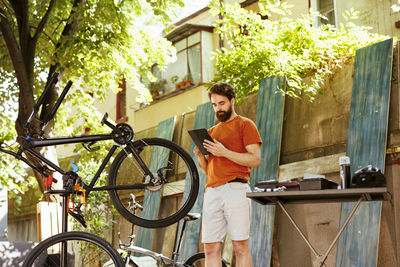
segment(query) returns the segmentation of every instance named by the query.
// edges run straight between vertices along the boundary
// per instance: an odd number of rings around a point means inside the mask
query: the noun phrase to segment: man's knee
[[[240,241],[232,241],[233,247],[236,255],[247,255],[249,252],[248,240],[242,240]]]
[[[205,254],[210,256],[213,255],[220,255],[221,253],[222,243],[220,242],[217,242],[213,243],[204,243],[204,250]]]

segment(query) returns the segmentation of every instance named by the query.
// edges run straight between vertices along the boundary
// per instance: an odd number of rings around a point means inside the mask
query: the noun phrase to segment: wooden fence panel
[[[161,199],[161,190],[154,192],[146,190],[144,198],[142,216],[146,218],[157,218],[159,211]],[[136,241],[136,245],[148,249],[152,249],[152,246],[154,234],[154,229],[138,227],[138,232]],[[174,130],[175,126],[175,116],[159,123],[156,136],[165,139],[172,140]],[[150,169],[152,172],[158,169],[163,166],[165,166],[168,159],[168,151],[164,150],[159,153],[153,153],[150,165]]]
[[[370,165],[375,166],[384,171],[390,89],[393,49],[393,39],[389,39],[382,42],[357,50],[354,68],[354,74],[346,155],[350,157],[351,163],[351,174],[360,168]],[[377,265],[378,247],[378,242],[380,226],[381,202],[367,202],[361,204],[338,241],[336,259],[336,266],[360,266],[365,267]],[[342,203],[340,225],[342,225],[355,203]]]
[[[199,239],[201,227],[201,220],[195,220],[197,221],[192,221],[187,224],[182,243],[181,252],[179,259],[181,260],[185,260],[198,251]],[[196,110],[195,120],[193,129],[207,128],[213,127],[215,119],[215,114],[211,102],[207,102],[198,106]],[[200,170],[197,163],[197,156],[193,154],[194,145],[193,141],[191,145],[190,153],[196,164],[199,174],[199,193],[196,201],[191,211],[192,212],[201,213],[202,209],[204,189],[206,180],[206,177]],[[187,197],[184,193],[184,199]],[[181,228],[180,224],[178,234]],[[187,190],[185,187],[185,193]]]
[[[270,77],[260,81],[259,87],[256,118],[256,123],[263,142],[261,149],[261,159],[260,166],[252,171],[250,179],[250,184],[253,189],[256,182],[271,180],[277,180],[278,174],[283,120],[285,96],[278,90],[284,90],[285,77]],[[252,201],[252,212],[251,227],[249,243],[253,262],[253,266],[270,266],[273,229],[275,213],[275,206],[265,206]]]

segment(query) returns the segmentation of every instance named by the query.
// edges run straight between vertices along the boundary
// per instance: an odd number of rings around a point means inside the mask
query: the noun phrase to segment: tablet
[[[204,140],[206,139],[211,141],[212,143],[213,141],[213,140],[211,136],[210,136],[208,132],[205,128],[200,128],[202,129],[189,130],[188,132],[195,144],[199,149],[203,155],[210,155],[211,153],[206,150],[203,145]]]

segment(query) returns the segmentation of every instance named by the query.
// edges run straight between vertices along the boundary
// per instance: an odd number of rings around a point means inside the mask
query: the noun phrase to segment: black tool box
[[[333,189],[337,189],[338,185],[338,184],[330,180],[328,180],[324,178],[309,178],[305,179],[302,179],[299,183],[300,190],[314,190]]]

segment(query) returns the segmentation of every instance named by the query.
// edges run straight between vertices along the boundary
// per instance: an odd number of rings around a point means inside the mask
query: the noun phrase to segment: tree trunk
[[[21,143],[21,137],[26,136],[27,132],[24,125],[33,110],[34,104],[33,86],[34,82],[34,63],[36,46],[54,7],[55,0],[51,0],[45,13],[34,33],[31,35],[32,29],[29,20],[29,6],[27,0],[9,1],[15,14],[9,15],[15,17],[18,27],[18,40],[16,37],[5,14],[7,14],[7,10],[0,8],[0,29],[6,44],[15,72],[19,88],[19,106],[18,115],[15,126],[18,136],[18,142]],[[40,116],[42,118],[46,118],[58,97],[57,87],[55,86],[50,90],[43,103],[43,107]],[[76,27],[74,30],[75,20],[71,19],[65,27],[56,47],[59,47],[63,38],[76,32]],[[52,159],[53,162],[57,164],[57,158],[55,149],[51,148],[43,148],[40,153],[46,154],[46,158]],[[34,171],[36,179],[42,192],[45,192],[45,178],[39,173]],[[59,65],[57,63],[49,67],[49,73],[48,77],[51,77]],[[74,14],[74,9],[84,0],[75,0],[70,15],[70,19]],[[52,129],[51,123],[46,129],[46,136]],[[35,162],[32,156],[26,155],[31,162]],[[58,177],[59,184],[63,183],[61,177]]]

